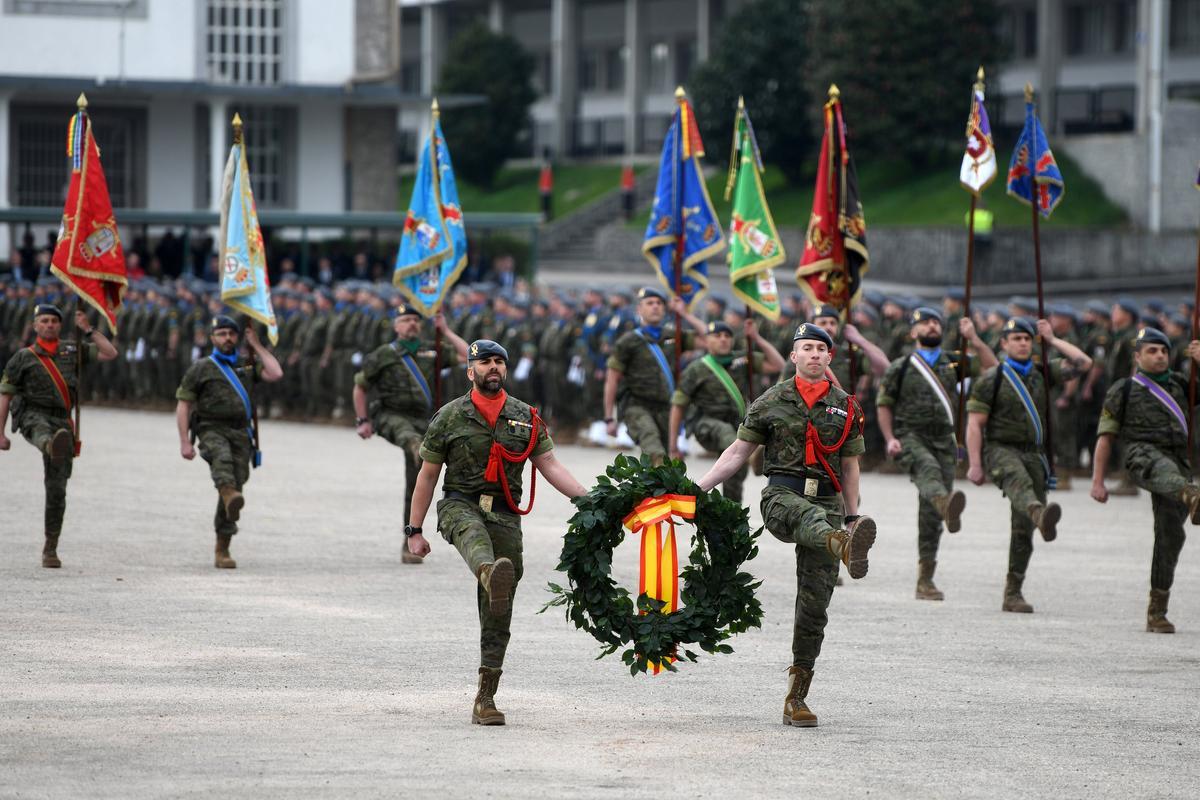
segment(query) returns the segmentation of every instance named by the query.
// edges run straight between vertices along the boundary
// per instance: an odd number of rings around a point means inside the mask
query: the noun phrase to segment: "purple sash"
[[[1184,433],[1188,432],[1189,426],[1186,416],[1174,398],[1153,380],[1148,378],[1139,372],[1133,376],[1132,380],[1147,389],[1171,414],[1181,426]]]

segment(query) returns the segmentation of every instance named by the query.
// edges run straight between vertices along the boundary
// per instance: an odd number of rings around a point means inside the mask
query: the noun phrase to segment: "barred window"
[[[1171,52],[1187,52],[1192,53],[1200,51],[1200,0],[1172,0],[1170,7],[1169,44]]]
[[[283,48],[285,24],[285,0],[206,0],[205,48],[208,78],[211,82],[250,85],[272,85],[283,82]]]
[[[228,109],[228,115],[231,119],[234,112],[240,114],[243,122],[243,135],[256,205],[260,208],[291,208],[295,206],[296,114],[294,108],[274,106],[247,106]],[[229,144],[232,145],[232,130],[229,131]]]

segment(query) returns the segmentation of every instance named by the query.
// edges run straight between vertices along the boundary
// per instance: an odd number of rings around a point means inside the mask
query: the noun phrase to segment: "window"
[[[675,49],[675,72],[674,83],[685,83],[689,80],[690,74],[697,62],[697,48],[695,40],[687,39],[678,42]]]
[[[552,94],[553,90],[553,57],[550,50],[534,51],[535,69],[532,78],[533,87],[539,95],[544,96]]]
[[[1136,28],[1136,5],[1134,0],[1111,0],[1107,2],[1087,3],[1073,3],[1066,6],[1064,20],[1066,52],[1071,56],[1084,56],[1129,53],[1133,51]]]
[[[123,3],[112,0],[4,0],[3,8],[4,14],[17,14],[90,17],[97,18],[107,17],[146,18],[148,0],[127,0]]]
[[[14,180],[14,201],[17,206],[62,206],[70,178],[70,164],[62,147],[70,114],[64,114],[61,107],[29,106],[14,104],[10,110],[13,139],[10,154],[10,172]],[[102,162],[113,207],[138,207],[144,205],[146,118],[145,109],[106,107],[101,114],[91,116],[93,132],[102,154]]]
[[[998,33],[1002,42],[1006,44],[1014,59],[1021,60],[1035,58],[1037,53],[1037,15],[1036,6],[1029,4],[1014,4],[1004,8],[1000,21]]]
[[[1171,52],[1195,52],[1200,51],[1200,0],[1172,0],[1170,6],[1169,45]]]
[[[288,107],[266,106],[250,106],[229,109],[229,117],[237,110],[243,121],[243,134],[256,204],[260,208],[289,208],[295,205],[295,179],[296,117],[294,109]],[[232,144],[232,131],[230,130],[228,143]]]
[[[211,82],[250,85],[271,85],[283,82],[284,0],[206,0],[206,19],[205,48],[208,78]]]
[[[410,58],[403,61],[400,72],[400,80],[401,90],[406,93],[415,94],[421,94],[421,60],[418,58],[414,59]]]
[[[582,50],[579,57],[578,78],[578,86],[580,91],[594,91],[600,87],[601,55],[597,50]]]
[[[670,45],[666,42],[656,42],[649,45],[649,55],[647,77],[647,90],[651,92],[668,92],[672,90],[672,76],[670,72]]]
[[[625,64],[627,53],[627,48],[619,46],[606,49],[604,53],[605,75],[604,85],[606,90],[614,92],[623,91],[625,86]]]
[[[594,46],[581,50],[579,58],[578,83],[579,90],[583,92],[618,92],[624,89],[624,47],[617,45],[611,46]]]

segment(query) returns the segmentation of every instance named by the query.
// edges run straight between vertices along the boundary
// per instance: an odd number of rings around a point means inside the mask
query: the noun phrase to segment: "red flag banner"
[[[861,293],[862,279],[870,266],[866,240],[866,224],[859,196],[854,165],[847,147],[841,103],[834,87],[824,110],[825,122],[811,216],[805,239],[805,248],[796,272],[797,281],[815,304],[831,304],[845,312]]]
[[[116,330],[116,319],[127,285],[125,261],[99,153],[86,111],[81,107],[68,126],[67,151],[72,160],[72,174],[51,269],[68,287],[102,314],[111,332]]]

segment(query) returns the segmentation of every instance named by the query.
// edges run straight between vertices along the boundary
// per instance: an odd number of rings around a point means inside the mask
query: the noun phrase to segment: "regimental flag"
[[[831,86],[830,97],[824,108],[825,120],[812,211],[805,238],[805,248],[796,272],[797,281],[815,303],[833,305],[845,312],[861,293],[862,280],[869,268],[865,218],[859,198],[855,168],[847,147],[846,133],[839,93]]]
[[[428,318],[438,312],[449,289],[454,285],[467,263],[467,238],[450,155],[435,109],[431,133],[423,148],[395,265],[393,282],[415,308]]]
[[[990,125],[984,101],[984,87],[981,67],[980,79],[972,89],[971,107],[966,130],[966,147],[960,171],[960,181],[963,187],[977,197],[996,177],[998,170]]]
[[[1027,96],[1025,125],[1013,153],[1007,177],[1007,193],[1026,205],[1032,204],[1036,193],[1038,210],[1042,216],[1048,218],[1061,200],[1065,190],[1062,175],[1047,142],[1030,92]]]
[[[690,309],[708,289],[707,260],[725,248],[722,229],[708,194],[699,160],[704,153],[694,112],[689,102],[680,96],[675,115],[664,142],[655,197],[642,248],[643,253],[667,290],[682,297]],[[678,268],[679,291],[675,292]]]
[[[78,113],[69,122],[67,138],[67,154],[72,160],[72,174],[51,267],[52,272],[75,293],[101,313],[111,331],[116,332],[116,321],[127,285],[124,255],[98,150],[86,110],[86,98],[80,95]]]
[[[223,178],[220,215],[221,277],[221,299],[224,304],[267,326],[269,339],[274,346],[278,341],[278,325],[273,307],[263,239],[257,215],[244,143],[241,136],[241,119],[234,115],[235,139],[228,157]]]
[[[767,204],[761,178],[763,165],[751,123],[743,104],[739,99],[729,177],[725,194],[726,200],[733,199],[729,238],[728,262],[733,293],[749,307],[772,320],[778,320],[781,313],[774,268],[786,261],[785,251]]]

